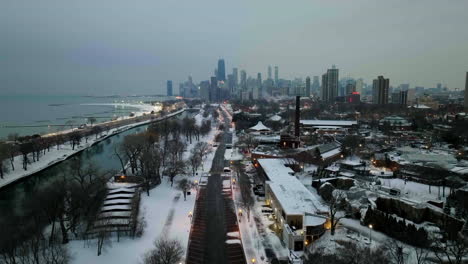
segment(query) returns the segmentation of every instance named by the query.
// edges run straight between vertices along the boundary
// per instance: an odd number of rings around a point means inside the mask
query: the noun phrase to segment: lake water
[[[21,135],[26,135],[50,133],[69,128],[69,126],[61,126],[72,122],[75,126],[86,123],[88,117],[95,117],[98,122],[104,122],[116,117],[127,116],[132,112],[136,112],[140,109],[132,106],[118,105],[110,105],[115,103],[124,104],[138,104],[149,101],[163,101],[168,99],[167,97],[151,96],[102,97],[95,97],[71,95],[0,95],[0,139],[5,138],[11,133],[18,133]],[[97,104],[108,104],[106,105],[95,105]]]

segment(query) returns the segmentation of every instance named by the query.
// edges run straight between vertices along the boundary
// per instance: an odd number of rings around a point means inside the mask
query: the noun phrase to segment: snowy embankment
[[[162,120],[179,114],[185,111],[185,108],[162,117],[151,120],[148,120],[112,129],[106,134],[105,133],[100,137],[97,138],[94,136],[89,137],[88,142],[75,147],[74,151],[68,142],[60,146],[58,151],[56,147],[51,147],[49,152],[40,157],[40,161],[28,164],[28,169],[24,170],[22,166],[22,155],[15,156],[14,163],[15,171],[11,170],[5,174],[4,178],[0,180],[0,188],[4,187],[26,177],[30,176],[51,166],[63,161],[72,156],[90,147],[91,146],[112,136],[128,130],[135,127]]]
[[[188,194],[185,202],[182,192],[176,188],[176,184],[172,187],[168,178],[164,177],[161,184],[150,191],[150,195],[148,197],[145,192],[141,194],[140,210],[140,215],[144,216],[146,224],[142,237],[133,239],[129,238],[120,238],[120,243],[115,236],[111,238],[111,243],[107,242],[104,248],[104,252],[101,256],[97,256],[96,242],[95,240],[88,244],[78,240],[70,242],[68,247],[72,256],[72,263],[142,263],[142,256],[148,251],[154,247],[153,242],[160,237],[179,240],[186,252],[191,226],[191,219],[189,216],[193,211],[197,194],[197,188],[191,189],[191,195]],[[184,178],[191,180],[200,182],[202,173],[210,171],[216,148],[207,156],[203,163],[203,169],[199,169],[199,176],[195,177],[189,176],[177,176],[175,182],[179,181]],[[209,134],[203,137],[200,137],[200,141],[193,140],[187,147],[184,154],[184,158],[188,158],[190,154],[191,149],[199,142],[213,143],[216,131],[214,124]],[[195,120],[202,119],[201,113],[195,116]]]

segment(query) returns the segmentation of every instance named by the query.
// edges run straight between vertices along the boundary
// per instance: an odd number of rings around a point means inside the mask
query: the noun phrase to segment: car
[[[230,173],[231,171],[232,170],[228,167],[224,167],[223,169],[223,173],[224,172]]]

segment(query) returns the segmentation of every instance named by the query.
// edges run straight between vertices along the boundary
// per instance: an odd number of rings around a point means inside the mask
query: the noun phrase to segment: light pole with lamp
[[[369,226],[370,232],[370,236],[369,234],[370,239],[370,243],[372,243],[372,231],[373,227],[371,223]]]

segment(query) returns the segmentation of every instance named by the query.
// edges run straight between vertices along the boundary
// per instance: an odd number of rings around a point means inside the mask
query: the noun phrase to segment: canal
[[[60,179],[66,179],[71,177],[68,172],[72,161],[72,157],[66,160],[23,179],[9,186],[0,189],[0,217],[13,213],[18,213],[22,203],[35,190],[48,185]],[[149,125],[142,125],[128,130],[110,137],[100,142],[77,154],[73,158],[81,158],[83,166],[93,164],[97,166],[101,172],[116,172],[122,169],[119,161],[115,154],[114,150],[120,146],[125,136],[145,131]],[[172,118],[183,118],[187,116],[191,117],[194,114],[186,111]]]

